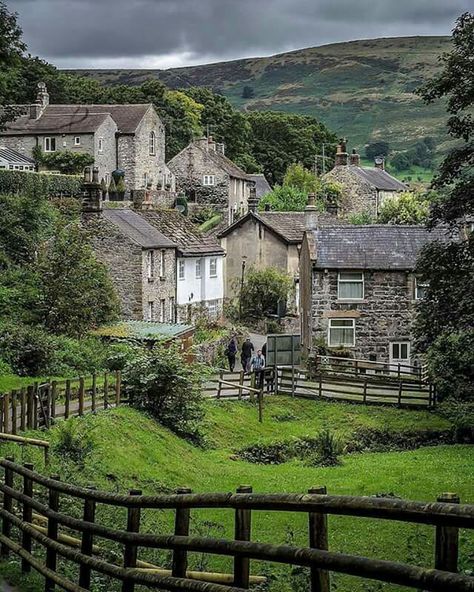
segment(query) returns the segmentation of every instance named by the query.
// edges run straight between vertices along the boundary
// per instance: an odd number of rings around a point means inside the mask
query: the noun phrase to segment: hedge
[[[82,178],[81,176],[41,173],[10,170],[0,170],[0,194],[5,194],[42,195],[46,197],[71,196],[77,196],[81,194]]]

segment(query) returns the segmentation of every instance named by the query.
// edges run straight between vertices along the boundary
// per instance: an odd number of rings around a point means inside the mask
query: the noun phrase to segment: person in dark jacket
[[[237,337],[233,336],[230,341],[226,349],[226,354],[228,361],[230,371],[233,372],[235,367],[237,350],[237,343],[236,338]]]
[[[241,353],[241,357],[242,369],[246,372],[250,372],[250,362],[252,357],[252,353],[254,350],[254,346],[249,337],[243,342]]]

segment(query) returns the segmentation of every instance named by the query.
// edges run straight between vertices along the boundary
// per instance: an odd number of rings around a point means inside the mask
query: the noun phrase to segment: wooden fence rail
[[[101,376],[94,375],[59,381],[53,381],[43,384],[37,383],[0,395],[0,432],[15,434],[21,431],[43,427],[49,428],[55,419],[63,417],[81,416],[88,412],[93,412],[100,408],[106,408],[119,405],[121,401],[121,373],[117,370],[111,378],[107,372]]]
[[[183,489],[174,494],[148,496],[136,491],[123,495],[79,487],[60,481],[58,475],[48,478],[34,471],[31,465],[20,466],[10,458],[0,460],[4,473],[0,488],[3,493],[3,505],[0,509],[2,528],[0,536],[1,554],[6,559],[11,551],[21,557],[23,572],[33,568],[45,577],[45,591],[51,591],[55,584],[70,592],[81,592],[90,589],[91,573],[101,574],[122,582],[122,590],[132,592],[136,584],[164,590],[207,592],[239,592],[264,579],[251,575],[252,559],[301,566],[311,569],[310,592],[330,592],[330,572],[337,572],[434,592],[474,592],[474,578],[457,573],[459,528],[474,529],[474,506],[460,504],[455,496],[442,496],[433,504],[392,499],[327,495],[325,488],[313,488],[306,494],[254,494],[250,486],[240,486],[236,494],[226,493],[195,494]],[[329,551],[328,546],[328,515],[343,515],[358,518],[366,517],[432,525],[435,529],[435,569]],[[276,511],[304,513],[308,516],[308,547],[253,542],[252,515],[257,511]],[[191,511],[212,508],[234,511],[234,539],[219,539],[190,535]],[[195,552],[232,557],[234,565],[233,574],[213,574],[192,572],[187,569],[189,552]],[[140,533],[140,516],[143,509],[175,512],[174,534]],[[99,523],[96,510],[100,504],[127,509],[126,528],[121,530]],[[174,552],[171,572],[139,560],[142,549],[166,549]],[[79,565],[78,581],[57,571],[58,557]],[[99,538],[121,545],[123,552],[121,563],[102,550]],[[60,511],[61,504],[68,509],[72,506],[65,497],[83,501],[82,520]],[[79,533],[74,537],[64,533],[64,529]]]

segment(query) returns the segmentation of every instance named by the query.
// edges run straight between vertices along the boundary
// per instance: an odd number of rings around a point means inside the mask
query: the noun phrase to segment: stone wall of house
[[[161,121],[154,108],[150,107],[147,111],[138,128],[135,135],[135,153],[134,172],[135,188],[144,187],[143,181],[145,174],[152,188],[156,189],[158,183],[162,183],[164,175],[166,171],[165,158],[165,131],[164,126]],[[150,134],[153,130],[155,134],[155,153],[150,155]]]
[[[128,320],[143,320],[142,295],[142,249],[135,243],[127,238],[111,223],[106,220],[99,214],[83,214],[82,225],[90,234],[90,241],[99,261],[105,264],[107,268],[121,303],[121,317]]]
[[[377,191],[371,184],[364,180],[352,170],[351,165],[343,165],[335,167],[324,176],[324,180],[338,182],[343,186],[343,190],[339,205],[338,215],[345,216],[353,214],[366,212],[375,217],[377,214]]]
[[[123,135],[118,137],[117,142],[117,148],[118,154],[117,158],[118,164],[118,168],[125,170],[125,183],[127,190],[143,188],[142,179],[136,177],[135,163],[136,161],[136,152],[135,135]]]
[[[153,278],[147,278],[147,256],[148,250],[144,249],[142,252],[142,266],[141,270],[143,302],[142,303],[142,318],[145,320],[152,320],[160,322],[175,322],[176,290],[176,252],[174,248],[167,249],[154,249],[155,271]],[[162,250],[165,255],[164,275],[160,277],[160,261]],[[154,318],[149,318],[149,302],[154,302]],[[161,318],[161,304],[164,300],[164,318]]]
[[[415,308],[413,275],[403,271],[366,271],[364,275],[364,300],[360,302],[338,302],[337,271],[312,270],[312,289],[311,318],[302,317],[302,323],[308,323],[312,329],[310,336],[312,340],[319,339],[328,344],[329,318],[355,318],[355,347],[350,349],[355,357],[367,359],[374,355],[376,361],[389,362],[390,341],[413,341],[412,324]],[[304,344],[308,346],[308,336],[305,335]]]
[[[117,125],[111,117],[107,118],[96,131],[95,135],[90,137],[90,140],[87,141],[87,153],[94,155],[94,165],[99,167],[99,179],[103,178],[110,183],[111,174],[117,167],[117,148],[115,135],[117,130]],[[99,139],[103,138],[103,147],[102,152],[99,152]],[[82,135],[81,137],[81,145],[82,143]]]
[[[32,136],[6,136],[0,135],[0,144],[8,148],[15,150],[21,154],[30,158],[32,158],[33,153],[33,149],[36,145],[36,138]]]

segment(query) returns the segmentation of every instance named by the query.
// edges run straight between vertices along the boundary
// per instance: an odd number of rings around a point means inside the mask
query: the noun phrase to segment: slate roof
[[[35,161],[32,159],[23,155],[18,152],[7,147],[0,146],[0,158],[12,164],[31,166],[35,166]]]
[[[149,249],[154,248],[171,248],[176,247],[176,244],[163,234],[155,227],[147,222],[142,216],[130,209],[117,209],[104,209],[103,214],[104,218],[118,227],[123,234],[143,248]]]
[[[194,330],[193,325],[163,323],[143,321],[121,321],[121,322],[101,327],[91,332],[95,335],[119,339],[127,339],[131,338],[148,341],[168,341],[179,337]]]
[[[194,224],[191,223],[189,219],[176,210],[150,210],[139,213],[146,221],[160,232],[174,241],[181,255],[185,257],[198,257],[208,255],[218,255],[222,256],[226,254],[214,237],[202,235]]]
[[[220,152],[211,148],[207,149],[201,146],[196,145],[199,149],[206,153],[211,160],[219,167],[221,168],[231,176],[233,177],[250,181],[251,177],[246,173],[232,161],[227,157]]]
[[[8,123],[3,134],[27,135],[37,133],[93,133],[110,116],[116,122],[119,132],[123,134],[131,134],[135,132],[140,122],[151,104],[137,104],[135,105],[48,105],[38,119],[30,119],[29,114],[25,114],[13,121]]]
[[[378,190],[387,191],[407,191],[407,185],[406,185],[391,175],[386,171],[382,169],[373,167],[363,167],[348,165],[354,172],[364,180],[368,182]]]
[[[256,193],[256,197],[259,199],[269,193],[272,189],[264,175],[265,174],[250,174],[249,176],[251,180],[255,183]]]
[[[446,231],[440,229],[429,232],[422,226],[382,225],[345,225],[321,227],[309,234],[310,242],[313,246],[311,256],[318,268],[329,269],[367,269],[390,270],[409,270],[414,269],[417,256],[423,246],[434,240],[448,240],[449,236]]]

